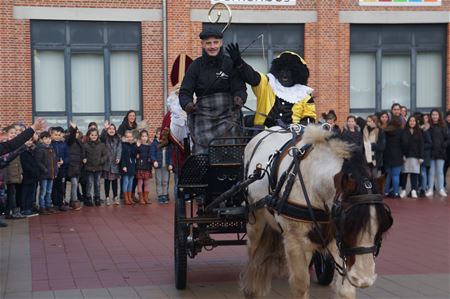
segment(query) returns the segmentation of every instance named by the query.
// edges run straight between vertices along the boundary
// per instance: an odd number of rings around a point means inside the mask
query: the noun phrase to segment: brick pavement
[[[239,272],[246,258],[244,247],[219,247],[210,252],[202,252],[194,260],[188,259],[188,290],[180,292],[173,287],[173,205],[159,205],[155,203],[149,206],[84,208],[79,212],[33,217],[26,220],[9,221],[10,227],[0,230],[0,298],[198,298],[241,298],[237,285]],[[410,200],[387,200],[392,209],[395,222],[383,245],[377,264],[378,279],[375,286],[358,292],[360,298],[449,298],[450,248],[450,208],[447,200]],[[269,298],[288,298],[287,283],[283,280],[274,282],[274,289]],[[327,298],[331,291],[329,287],[320,287],[313,283],[312,298]]]

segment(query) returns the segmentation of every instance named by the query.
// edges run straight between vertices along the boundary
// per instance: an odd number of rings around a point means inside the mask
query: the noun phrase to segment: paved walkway
[[[173,205],[159,205],[154,203],[147,206],[123,207],[87,207],[78,212],[71,212],[11,221],[8,228],[0,229],[0,298],[225,298],[243,298],[237,286],[239,272],[246,259],[244,247],[219,247],[210,252],[202,252],[193,260],[188,260],[188,290],[178,292],[173,285]],[[358,298],[450,298],[450,208],[447,200],[387,200],[393,211],[395,223],[383,244],[377,263],[378,279],[375,286],[358,292]],[[265,298],[289,298],[286,280],[276,280],[271,295]],[[331,293],[331,287],[321,287],[312,282],[311,298],[328,298]]]

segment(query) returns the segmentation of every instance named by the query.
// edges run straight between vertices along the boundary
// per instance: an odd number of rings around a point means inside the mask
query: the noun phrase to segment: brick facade
[[[355,0],[298,0],[296,6],[231,6],[237,10],[301,10],[317,12],[317,22],[305,24],[305,57],[311,71],[310,86],[314,88],[317,99],[317,108],[319,112],[335,109],[341,122],[349,112],[349,69],[350,25],[339,23],[339,11],[441,11],[445,12],[450,10],[450,2],[442,0],[442,6],[436,7],[377,7],[359,6]],[[158,0],[39,0],[1,0],[0,5],[0,99],[2,106],[0,117],[0,127],[21,119],[30,124],[32,117],[32,78],[30,40],[30,20],[13,19],[13,6],[20,6],[99,8],[161,9],[162,1]],[[162,21],[142,22],[142,69],[143,91],[143,116],[152,124],[152,128],[160,124],[163,114],[163,70]],[[185,53],[194,58],[201,54],[199,41],[197,36],[203,24],[190,21],[190,9],[209,9],[211,5],[209,0],[168,0],[167,14],[168,26],[168,58],[169,74],[172,63],[179,53]],[[446,89],[447,107],[450,108],[450,83],[450,47],[447,46],[447,76]],[[450,23],[447,33],[450,40]]]

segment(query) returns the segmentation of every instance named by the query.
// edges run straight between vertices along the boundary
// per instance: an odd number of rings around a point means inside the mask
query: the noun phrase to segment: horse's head
[[[379,251],[383,235],[391,226],[393,222],[389,207],[383,203],[383,199],[377,188],[380,184],[381,178],[372,179],[363,155],[358,151],[353,151],[351,157],[345,160],[341,170],[334,178],[336,193],[332,213],[339,253],[342,259],[346,277],[353,286],[362,288],[371,286],[376,281],[375,264],[375,258]]]

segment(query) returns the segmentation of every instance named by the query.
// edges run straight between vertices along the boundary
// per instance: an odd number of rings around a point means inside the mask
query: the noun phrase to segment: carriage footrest
[[[213,212],[217,213],[220,216],[240,216],[240,215],[244,216],[247,214],[247,210],[246,207],[240,206],[238,207],[231,207],[219,208],[213,209]]]

